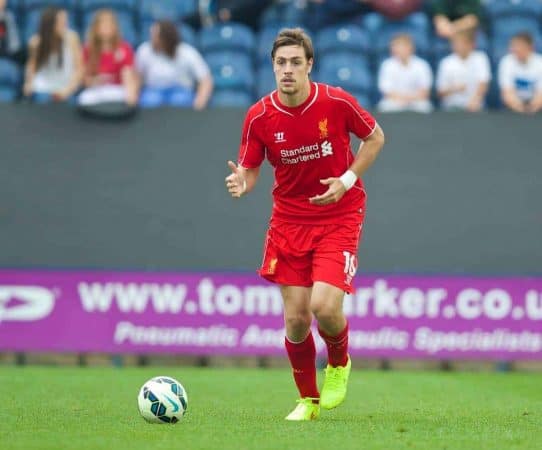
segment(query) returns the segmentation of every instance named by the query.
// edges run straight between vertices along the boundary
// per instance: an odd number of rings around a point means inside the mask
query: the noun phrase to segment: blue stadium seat
[[[363,108],[368,109],[372,107],[374,103],[371,100],[370,95],[362,91],[352,91],[351,94],[355,97],[358,102]]]
[[[210,101],[210,106],[213,108],[247,108],[253,103],[253,99],[249,92],[241,90],[234,90],[225,89],[221,90],[217,90],[214,92]]]
[[[128,11],[115,10],[115,14],[120,28],[123,39],[129,43],[134,47],[138,45],[140,41],[138,32],[135,27],[132,13]],[[82,30],[84,30],[83,36],[86,36],[88,29],[92,22],[94,16],[96,12],[91,10],[84,14],[83,19]]]
[[[18,3],[21,8],[27,11],[34,9],[40,9],[49,6],[57,6],[63,8],[70,9],[74,7],[76,3],[76,0],[20,0]]]
[[[274,74],[271,67],[265,66],[259,68],[256,77],[256,97],[260,98],[265,96],[271,92],[276,89],[276,83]]]
[[[253,69],[251,60],[246,54],[231,52],[215,52],[205,54],[205,59],[209,66],[214,80],[214,84],[217,90],[224,89],[238,89],[252,92],[255,84]]]
[[[315,51],[320,57],[325,54],[339,50],[342,51],[348,50],[349,51],[366,53],[370,46],[368,33],[357,26],[352,24],[328,26],[316,34],[315,42]]]
[[[538,0],[493,0],[486,2],[485,7],[486,12],[489,18],[492,20],[518,15],[522,15],[528,17],[540,17],[542,14],[542,3]]]
[[[363,64],[349,63],[342,63],[336,60],[334,64],[322,64],[315,78],[319,81],[335,86],[341,87],[351,93],[359,93],[370,94],[373,87],[373,82],[371,72]]]
[[[197,0],[141,0],[138,11],[138,14],[140,21],[151,21],[168,19],[174,22],[181,20],[181,18],[197,12]]]
[[[426,13],[420,11],[411,14],[402,20],[398,21],[393,21],[388,19],[380,13],[372,12],[361,16],[361,20],[357,17],[353,18],[354,23],[360,23],[361,27],[368,32],[371,39],[375,39],[381,31],[387,28],[398,28],[412,30],[417,30],[422,33],[429,34],[431,30],[431,23]]]
[[[79,0],[79,4],[82,11],[86,13],[100,9],[112,9],[115,11],[126,11],[135,14],[138,1],[136,0]]]
[[[177,28],[181,37],[181,41],[191,45],[197,48],[197,35],[193,28],[189,25],[183,23],[177,24]],[[151,20],[149,21],[142,21],[139,26],[140,30],[140,41],[142,42],[150,40],[150,27],[155,21]]]
[[[229,51],[234,50],[243,51],[252,54],[256,46],[256,42],[254,34],[250,28],[245,25],[231,22],[230,23],[222,24],[202,29],[199,36],[200,47],[203,52],[226,50]]]
[[[10,60],[2,58],[0,58],[0,102],[10,102],[16,99],[18,95],[22,77],[21,74],[21,70],[17,64]]]
[[[336,52],[332,54],[327,54],[318,60],[318,68],[323,68],[336,66],[341,67],[359,66],[365,70],[369,70],[370,67],[369,60],[366,55],[362,54],[354,54],[350,52]]]

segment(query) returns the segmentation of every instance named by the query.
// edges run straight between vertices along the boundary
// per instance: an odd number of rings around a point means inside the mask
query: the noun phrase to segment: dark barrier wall
[[[229,198],[223,186],[227,159],[236,157],[243,111],[210,111],[201,113],[168,110],[143,112],[131,122],[107,123],[85,120],[66,107],[0,106],[0,267],[104,268],[170,270],[254,270],[260,262],[263,237],[270,209],[271,172],[267,169],[254,194],[237,202]],[[542,274],[542,172],[541,117],[523,117],[502,113],[484,114],[385,115],[377,118],[387,134],[387,146],[366,178],[369,200],[364,239],[360,252],[360,267],[367,272],[431,272],[487,274]]]

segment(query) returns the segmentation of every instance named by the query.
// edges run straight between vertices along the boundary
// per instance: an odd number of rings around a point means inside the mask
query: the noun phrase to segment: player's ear
[[[312,70],[313,64],[313,58],[310,58],[308,61],[308,74],[310,74]]]

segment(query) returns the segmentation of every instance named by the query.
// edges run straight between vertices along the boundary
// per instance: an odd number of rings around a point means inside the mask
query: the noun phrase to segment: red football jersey
[[[277,219],[302,224],[328,224],[344,221],[348,215],[364,208],[365,192],[361,179],[336,203],[322,206],[310,204],[309,198],[324,193],[329,187],[320,183],[322,179],[341,176],[352,164],[354,156],[350,146],[350,132],[364,140],[374,132],[376,124],[375,119],[359,105],[355,98],[343,90],[323,84],[311,82],[311,92],[306,101],[297,107],[287,107],[279,101],[277,90],[263,98],[249,109],[244,124],[239,155],[239,164],[246,168],[258,168],[266,156],[274,169],[275,183],[273,190],[274,203],[272,216]]]

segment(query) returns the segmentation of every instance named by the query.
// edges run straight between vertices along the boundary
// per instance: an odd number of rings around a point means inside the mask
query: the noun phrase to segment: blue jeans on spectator
[[[179,86],[159,88],[145,86],[141,91],[139,101],[139,105],[143,108],[154,108],[162,106],[169,106],[183,108],[191,108],[193,105],[195,94],[192,90]]]

